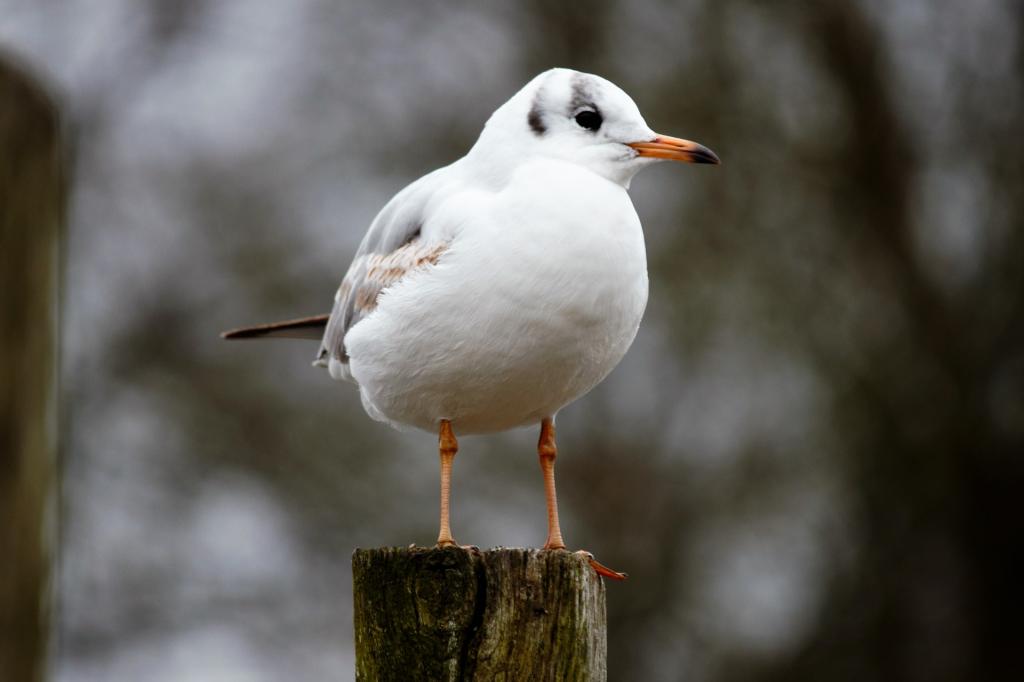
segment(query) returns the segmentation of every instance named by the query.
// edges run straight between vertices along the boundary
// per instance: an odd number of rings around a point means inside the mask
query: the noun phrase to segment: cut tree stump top
[[[451,547],[442,549],[412,548],[356,549],[353,560],[356,677],[360,682],[398,680],[602,681],[606,679],[606,622],[604,585],[583,556],[564,551],[500,548],[482,552]]]

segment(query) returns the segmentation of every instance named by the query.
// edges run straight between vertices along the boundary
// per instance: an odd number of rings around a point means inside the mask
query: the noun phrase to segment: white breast
[[[432,219],[446,221],[454,236],[449,249],[435,266],[412,274],[382,294],[376,311],[351,329],[345,339],[353,376],[359,384],[366,410],[377,419],[433,430],[440,419],[451,419],[457,433],[491,432],[540,421],[591,389],[620,361],[635,336],[647,298],[646,260],[640,223],[624,189],[577,166],[552,160],[524,164],[502,191],[473,190],[452,195]]]

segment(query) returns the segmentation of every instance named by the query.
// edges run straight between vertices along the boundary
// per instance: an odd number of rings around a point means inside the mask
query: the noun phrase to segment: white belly
[[[605,181],[588,177],[584,181],[559,171],[563,200],[541,209],[517,198],[538,190],[528,180],[519,183],[518,192],[504,193],[467,208],[468,217],[483,211],[500,219],[475,224],[468,221],[436,266],[412,274],[382,294],[377,310],[350,330],[345,340],[352,371],[371,417],[434,431],[440,419],[451,419],[457,434],[485,433],[538,422],[590,390],[614,368],[633,341],[647,300],[646,258],[639,222],[624,190]],[[536,174],[534,182],[544,181],[546,191],[559,192],[550,179]]]

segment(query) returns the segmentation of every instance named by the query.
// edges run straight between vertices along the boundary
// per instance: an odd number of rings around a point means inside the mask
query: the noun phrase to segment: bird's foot
[[[583,556],[598,575],[614,580],[621,581],[627,579],[628,574],[621,572],[615,571],[603,565],[594,558],[593,554],[585,550],[579,550],[574,553]],[[563,542],[549,540],[542,549],[545,550],[558,550],[565,551],[566,547]]]
[[[621,581],[627,579],[627,573],[615,571],[603,565],[594,558],[593,554],[585,550],[577,550],[576,554],[580,555],[587,559],[590,565],[598,575],[614,580]]]
[[[451,547],[462,549],[470,552],[479,554],[481,550],[477,545],[462,545],[453,540],[448,541],[442,541],[435,544],[434,549],[443,549]]]

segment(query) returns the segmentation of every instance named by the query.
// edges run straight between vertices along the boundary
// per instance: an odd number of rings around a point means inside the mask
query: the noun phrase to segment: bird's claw
[[[593,554],[585,550],[578,550],[576,554],[583,556],[598,575],[614,580],[621,581],[629,578],[627,573],[615,571],[603,565],[594,558]]]
[[[454,541],[447,541],[435,544],[434,548],[437,549],[458,548],[475,554],[480,554],[481,552],[480,548],[475,545],[462,545]]]

